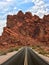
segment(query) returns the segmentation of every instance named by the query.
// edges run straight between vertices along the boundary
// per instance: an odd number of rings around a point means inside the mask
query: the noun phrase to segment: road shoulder
[[[40,54],[34,50],[33,50],[35,53],[45,61],[48,63],[49,63],[49,57],[43,56],[45,55]]]

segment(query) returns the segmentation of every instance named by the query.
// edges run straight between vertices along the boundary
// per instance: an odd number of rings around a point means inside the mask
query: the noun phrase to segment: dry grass
[[[36,45],[38,46],[32,46],[32,50],[33,49],[38,52],[38,53],[49,57],[49,52],[48,47],[40,46]]]
[[[20,50],[18,49],[22,47],[20,46],[16,46],[18,47],[13,47],[6,49],[4,49],[0,50],[0,55],[5,55],[10,52],[16,51]]]

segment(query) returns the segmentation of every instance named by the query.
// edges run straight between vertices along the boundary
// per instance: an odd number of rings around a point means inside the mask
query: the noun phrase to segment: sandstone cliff
[[[7,44],[11,44],[22,45],[33,45],[37,44],[41,43],[39,44],[49,45],[49,15],[43,15],[45,16],[41,19],[36,15],[33,16],[31,13],[32,12],[26,12],[25,14],[21,11],[20,11],[15,15],[8,15],[7,18],[7,26],[5,27],[1,37],[0,38],[0,45],[4,45],[4,42],[7,42]]]

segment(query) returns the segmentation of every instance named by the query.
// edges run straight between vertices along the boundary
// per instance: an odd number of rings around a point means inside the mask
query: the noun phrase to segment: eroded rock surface
[[[32,12],[26,12],[25,14],[21,11],[20,11],[15,15],[8,15],[7,18],[7,25],[4,29],[2,35],[1,37],[0,35],[0,45],[2,45],[6,44],[4,45],[10,44],[23,45],[32,45],[40,43],[42,44],[42,43],[46,45],[49,45],[49,15],[43,15],[45,16],[41,19],[36,15],[33,16],[31,13]],[[3,43],[4,43],[5,44],[3,44]]]

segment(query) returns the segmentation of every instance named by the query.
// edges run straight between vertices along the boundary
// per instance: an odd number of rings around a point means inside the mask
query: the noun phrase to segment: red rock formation
[[[10,44],[24,45],[30,45],[37,44],[37,42],[42,42],[43,44],[47,44],[48,46],[49,42],[49,15],[46,15],[42,18],[44,19],[41,19],[37,16],[36,15],[32,16],[33,15],[29,12],[26,12],[25,14],[21,11],[20,11],[16,14],[18,15],[8,15],[7,18],[7,25],[4,29],[3,33],[0,39],[0,44],[5,43],[3,42]]]

